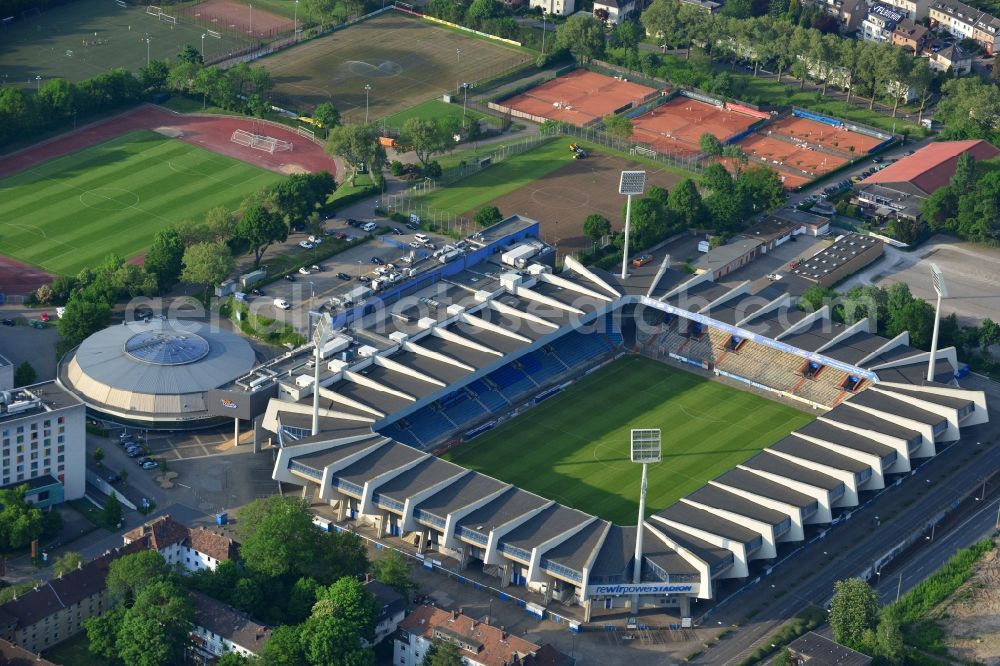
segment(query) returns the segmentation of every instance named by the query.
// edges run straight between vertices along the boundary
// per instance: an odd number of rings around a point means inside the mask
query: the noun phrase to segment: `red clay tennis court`
[[[554,120],[580,125],[592,122],[616,111],[629,104],[639,104],[659,92],[654,88],[581,69],[569,73],[501,102],[503,106],[538,118]]]
[[[731,137],[745,131],[760,118],[699,101],[685,96],[679,96],[645,114],[633,119],[633,138],[661,152],[692,155],[700,152],[699,139],[706,131],[724,142]]]
[[[794,187],[836,169],[850,160],[845,156],[835,155],[798,143],[787,137],[780,138],[759,134],[753,134],[739,142],[743,150],[752,161],[763,161],[784,176],[793,176],[785,179],[785,187]]]
[[[818,145],[849,155],[863,155],[882,142],[880,139],[805,118],[793,116],[789,116],[778,121],[768,129],[773,132]]]

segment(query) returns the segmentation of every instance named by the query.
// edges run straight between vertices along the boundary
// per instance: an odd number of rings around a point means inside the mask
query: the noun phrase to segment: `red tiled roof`
[[[962,154],[968,152],[977,160],[986,160],[1000,155],[1000,150],[983,140],[966,140],[958,141],[934,142],[863,180],[864,184],[876,183],[880,184],[909,183],[928,195],[947,184],[954,174],[958,158]]]
[[[426,605],[417,608],[400,623],[400,628],[410,633],[420,635],[429,640],[434,638],[436,631],[440,631],[442,636],[459,638],[469,644],[482,646],[475,652],[463,649],[461,653],[478,663],[490,666],[503,666],[522,661],[536,654],[541,648],[537,645],[517,636],[512,635],[499,628],[479,622],[468,616]],[[558,663],[552,655],[560,653],[552,648],[543,653],[544,659],[541,663]]]
[[[189,530],[189,545],[193,549],[219,561],[235,560],[237,556],[237,546],[233,539],[215,533],[203,528]]]
[[[174,544],[184,544],[199,552],[221,561],[237,559],[237,545],[233,539],[213,532],[204,528],[191,529],[173,519],[168,515],[164,515],[122,535],[126,543],[146,539],[153,550],[160,551]]]

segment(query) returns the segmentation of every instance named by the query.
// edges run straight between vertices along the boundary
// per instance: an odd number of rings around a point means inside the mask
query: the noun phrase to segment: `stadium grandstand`
[[[876,335],[868,319],[849,326],[832,321],[828,308],[805,313],[779,283],[753,294],[749,281],[734,287],[717,284],[710,272],[695,276],[670,268],[668,258],[636,269],[626,280],[567,258],[561,273],[540,260],[517,269],[503,264],[501,252],[528,239],[537,244],[537,222],[514,216],[472,238],[462,259],[437,268],[379,313],[365,306],[335,319],[335,352],[321,368],[319,387],[319,433],[312,433],[312,374],[285,375],[264,413],[263,427],[274,433],[280,446],[273,473],[275,480],[303,487],[303,495],[335,515],[339,526],[361,521],[386,539],[402,539],[422,553],[439,553],[496,578],[498,587],[522,586],[551,602],[579,605],[587,622],[595,610],[627,607],[632,593],[641,592],[641,603],[690,615],[692,599],[714,599],[721,584],[751,576],[824,526],[838,521],[872,493],[907,475],[916,460],[936,455],[942,446],[960,439],[961,429],[988,421],[985,393],[958,385],[967,370],[951,348],[939,350],[934,382],[925,381],[928,353],[909,346],[907,333],[890,340]],[[626,354],[641,354],[709,374],[812,407],[818,418],[671,505],[657,508],[645,522],[641,585],[631,584],[637,527],[617,525],[438,458],[435,453],[488,430],[606,362]]]

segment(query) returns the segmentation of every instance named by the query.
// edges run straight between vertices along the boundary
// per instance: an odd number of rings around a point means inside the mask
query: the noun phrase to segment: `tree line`
[[[932,232],[942,231],[952,233],[963,239],[984,244],[996,245],[1000,240],[1000,160],[978,162],[968,153],[963,153],[957,161],[956,170],[949,183],[933,192],[927,199],[923,200],[921,207],[923,218]]]

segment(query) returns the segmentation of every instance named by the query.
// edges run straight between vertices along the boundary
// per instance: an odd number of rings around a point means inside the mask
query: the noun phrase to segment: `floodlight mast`
[[[641,583],[643,532],[648,469],[649,463],[659,463],[661,459],[661,446],[662,435],[660,429],[631,429],[631,462],[642,464],[642,480],[641,484],[633,572],[633,585]],[[639,592],[632,594],[632,612],[637,614],[639,607]]]
[[[624,280],[629,276],[627,271],[629,252],[630,230],[631,204],[633,195],[638,195],[643,194],[644,190],[646,171],[622,171],[620,180],[619,193],[627,195],[627,200],[625,226],[625,234],[621,275],[621,279]]]
[[[927,378],[928,382],[934,381],[936,360],[936,356],[938,345],[939,327],[941,315],[942,298],[948,298],[948,293],[943,274],[936,263],[931,263],[932,281],[933,287],[936,294],[936,306]]]
[[[328,314],[317,312],[310,312],[310,315],[315,315],[317,319],[314,325],[312,338],[315,348],[313,394],[313,405],[312,414],[311,433],[314,437],[319,434],[319,382],[320,366],[322,358],[322,350],[329,338],[331,327],[331,320]]]

